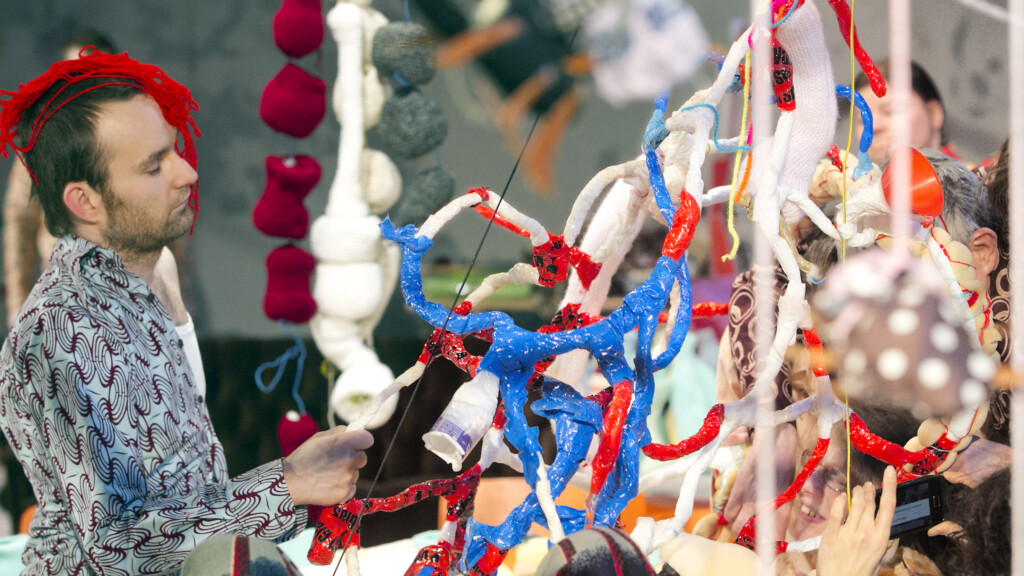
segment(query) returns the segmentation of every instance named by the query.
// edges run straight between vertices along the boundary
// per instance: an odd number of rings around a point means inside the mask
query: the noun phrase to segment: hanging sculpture
[[[661,548],[681,534],[692,513],[698,481],[726,437],[740,427],[776,426],[808,413],[816,414],[818,441],[809,461],[772,507],[791,501],[826,453],[834,424],[849,420],[851,446],[897,467],[903,480],[943,470],[985,419],[985,408],[970,404],[943,421],[930,420],[906,449],[876,436],[834,396],[820,341],[811,323],[798,256],[780,230],[780,221],[792,227],[804,214],[833,241],[866,244],[884,236],[869,225],[868,214],[889,214],[888,177],[863,157],[856,171],[831,145],[836,119],[836,93],[818,11],[811,0],[772,1],[768,28],[753,24],[731,48],[713,85],[694,94],[679,110],[666,117],[667,98],[660,98],[643,137],[643,156],[602,170],[579,192],[561,234],[552,234],[489,189],[470,189],[420,224],[395,227],[386,217],[380,225],[383,236],[402,247],[401,288],[406,304],[435,330],[415,364],[380,392],[351,426],[364,427],[374,420],[378,409],[419,378],[432,358],[447,358],[470,375],[424,439],[427,448],[461,471],[473,446],[483,442],[481,459],[455,479],[430,481],[390,498],[353,500],[323,512],[308,558],[316,564],[328,564],[339,549],[346,554],[350,576],[358,571],[359,521],[364,514],[391,511],[436,495],[453,496],[439,542],[424,549],[409,572],[492,574],[534,522],[550,529],[552,543],[589,526],[614,526],[627,502],[654,485],[682,477],[673,517],[660,521],[641,517],[631,537],[645,554]],[[681,348],[693,317],[724,313],[722,305],[693,302],[685,256],[705,205],[741,197],[745,187],[760,240],[767,241],[790,282],[778,305],[778,326],[752,393],[735,402],[714,405],[695,434],[672,445],[652,443],[646,425],[651,406],[654,373],[665,368]],[[437,233],[461,212],[471,208],[531,244],[533,259],[491,276],[452,310],[425,299],[420,266]],[[771,138],[755,140],[745,124],[741,137],[718,140],[718,105],[730,89],[751,98],[752,73],[770,66],[775,72],[774,96],[781,115]],[[660,255],[649,277],[603,318],[597,314],[611,275],[648,214],[667,228]],[[566,294],[551,323],[533,332],[520,327],[504,312],[478,310],[479,304],[502,285],[513,283],[550,287],[567,280]],[[470,517],[471,503],[480,472],[499,461],[521,471],[532,492],[498,525],[483,524]],[[755,398],[770,385],[799,329],[810,352],[817,393],[773,413],[758,409]],[[915,226],[915,242],[939,264],[945,278],[959,287],[944,241],[927,218],[942,207],[942,189],[934,185],[916,189],[914,205],[922,218]],[[721,152],[746,152],[744,185],[705,191],[700,169],[711,146]],[[557,449],[549,466],[524,410],[529,390],[541,393],[530,409],[553,422]],[[834,224],[811,199],[811,193],[831,195],[836,179],[849,185],[851,209]],[[571,385],[580,368],[571,356],[593,358],[610,387],[587,397]],[[843,0],[829,0],[876,91],[885,88],[850,27],[850,12]],[[554,505],[554,501],[573,479],[590,487],[585,509]],[[482,357],[468,354],[461,341],[470,334],[492,342]],[[753,44],[770,42],[773,63],[750,62]],[[671,463],[641,476],[639,453]],[[821,538],[778,544],[778,551],[816,549]],[[637,351],[631,362],[624,353],[623,335],[638,331]],[[753,547],[755,518],[738,534],[737,543]],[[807,276],[816,280],[823,271],[808,267]],[[592,211],[590,226],[581,240],[581,230]],[[976,326],[965,316],[965,329]]]

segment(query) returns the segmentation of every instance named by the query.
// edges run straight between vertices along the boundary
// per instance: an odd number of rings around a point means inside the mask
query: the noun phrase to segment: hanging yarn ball
[[[286,457],[318,431],[318,427],[315,421],[308,412],[301,414],[295,411],[289,411],[280,420],[277,427],[277,435],[282,451],[282,455]]]
[[[387,89],[381,81],[376,68],[370,67],[363,76],[363,92],[364,128],[367,130],[374,128],[379,122],[382,108],[387,96]],[[336,96],[340,90],[336,84],[335,91]],[[335,104],[335,109],[341,109],[341,104]]]
[[[391,77],[396,73],[403,80],[416,85],[428,83],[433,77],[436,70],[435,66],[436,54],[434,42],[425,27],[418,23],[406,22],[394,22],[381,27],[373,37],[372,61],[382,77]]]
[[[455,178],[448,170],[441,166],[435,166],[423,170],[412,180],[395,220],[403,224],[413,223],[419,225],[429,216],[445,205],[455,195]]]
[[[300,58],[316,50],[322,43],[324,35],[324,23],[321,0],[283,0],[282,5],[274,16],[272,25],[275,44],[283,53],[292,58]]]
[[[303,155],[298,155],[291,158],[268,156],[265,162],[267,177],[267,184],[253,211],[253,221],[256,228],[269,236],[297,239],[301,239],[306,236],[309,224],[308,212],[303,204],[303,200],[321,178],[321,167],[314,157]]]
[[[266,260],[266,265],[268,276],[264,305],[265,314],[272,320],[286,320],[296,324],[307,323],[316,311],[317,305],[310,292],[309,281],[317,263],[312,255],[297,246],[285,245],[272,250]]]
[[[292,409],[282,417],[278,424],[277,435],[282,451],[282,455],[286,457],[311,437],[319,431],[318,426],[312,416],[307,412],[300,414]],[[307,518],[318,519],[323,507],[311,505],[307,505]]]
[[[384,103],[379,124],[376,129],[380,136],[387,152],[396,157],[410,159],[420,156],[440,146],[447,134],[448,125],[440,106],[416,91],[411,90],[404,93],[397,93]]]
[[[310,135],[326,114],[326,83],[293,64],[287,63],[266,86],[260,100],[259,113],[262,120],[273,129],[297,138],[304,138]]]

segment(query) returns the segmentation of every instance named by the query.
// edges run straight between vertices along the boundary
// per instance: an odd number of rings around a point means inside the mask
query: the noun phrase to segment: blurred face
[[[130,100],[105,104],[98,118],[96,127],[97,139],[108,160],[108,183],[102,194],[105,216],[100,232],[106,245],[122,254],[143,254],[157,251],[189,230],[193,220],[193,212],[188,203],[190,187],[197,179],[196,171],[174,150],[178,132],[165,121],[158,105],[149,96],[139,95]]]
[[[846,446],[844,425],[840,423],[834,427],[828,449],[817,468],[801,489],[794,503],[796,508],[791,524],[788,538],[794,542],[818,536],[824,532],[825,524],[833,503],[838,498],[845,498],[846,484]],[[800,444],[804,449],[798,463],[801,469],[810,458],[813,450],[813,440],[801,438]]]
[[[911,92],[910,101],[907,112],[909,119],[910,129],[908,143],[915,148],[930,148],[938,150],[941,146],[941,130],[944,120],[942,108],[938,101],[925,102],[917,93]],[[893,138],[892,127],[894,119],[893,100],[890,92],[884,98],[878,98],[868,87],[859,92],[871,110],[873,118],[873,140],[869,152],[870,159],[881,167],[892,154],[891,146]],[[863,130],[863,126],[859,113],[855,113],[855,130],[858,141]]]

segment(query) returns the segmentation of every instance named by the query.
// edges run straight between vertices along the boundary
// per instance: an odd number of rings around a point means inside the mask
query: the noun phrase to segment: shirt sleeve
[[[50,468],[40,473],[50,475],[65,506],[90,569],[103,576],[159,574],[176,569],[201,541],[218,534],[239,534],[280,542],[294,537],[306,524],[306,508],[295,506],[285,483],[281,458],[228,480],[221,447],[212,433],[205,413],[194,415],[176,391],[188,388],[171,384],[159,372],[149,375],[153,385],[142,387],[124,363],[102,354],[109,342],[85,330],[69,331],[71,342],[63,342],[60,327],[48,334],[44,331],[28,349],[24,364],[29,381],[42,388],[27,406],[46,435],[40,460]],[[88,358],[82,359],[81,350],[89,350]]]

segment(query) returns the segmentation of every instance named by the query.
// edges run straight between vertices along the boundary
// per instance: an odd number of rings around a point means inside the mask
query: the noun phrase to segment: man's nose
[[[196,170],[192,167],[190,163],[180,156],[176,155],[178,164],[178,172],[176,176],[175,188],[180,188],[190,186],[196,182],[198,178]]]

